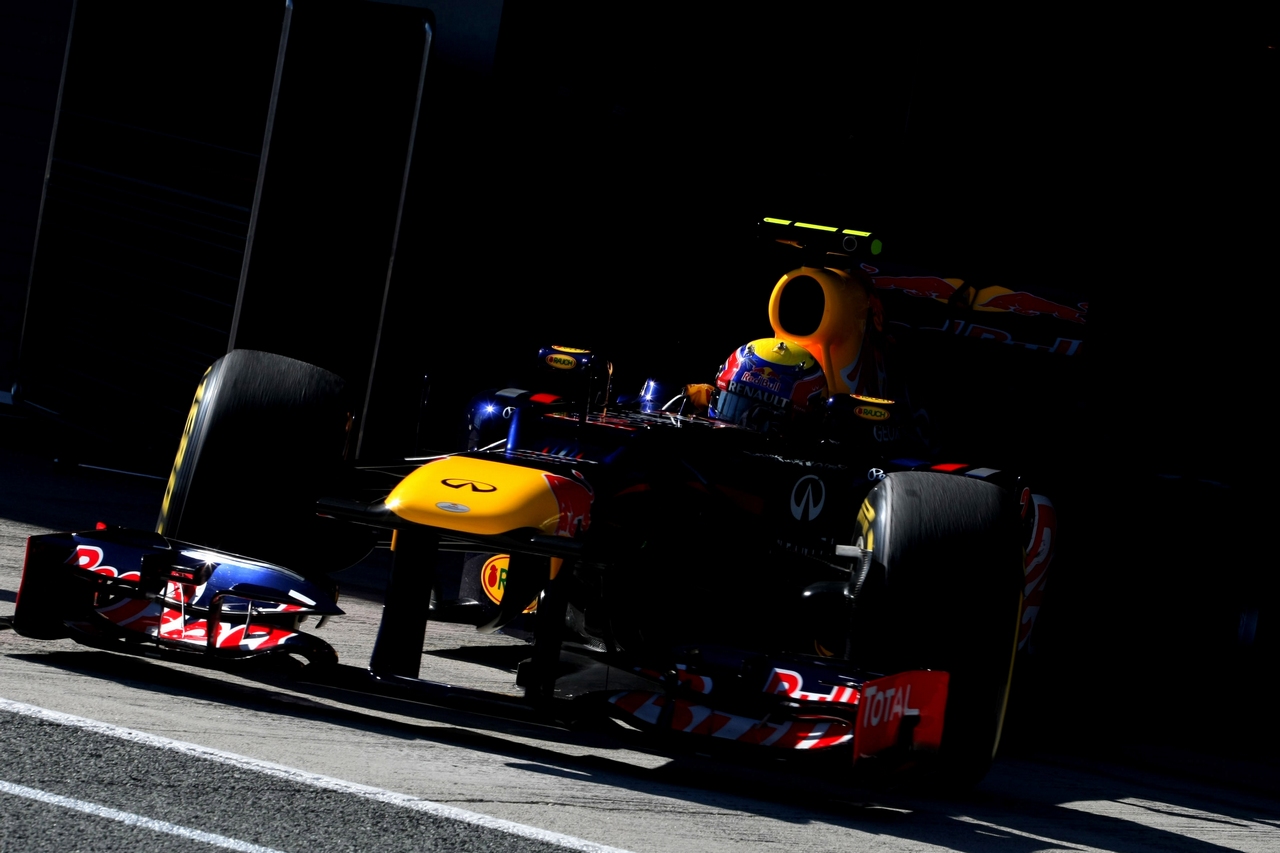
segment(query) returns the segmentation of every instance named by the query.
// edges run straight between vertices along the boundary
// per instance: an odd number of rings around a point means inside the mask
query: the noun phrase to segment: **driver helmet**
[[[791,419],[819,409],[827,395],[826,379],[819,361],[800,344],[780,338],[760,338],[737,348],[719,369],[708,411],[708,417],[767,433],[778,431]]]

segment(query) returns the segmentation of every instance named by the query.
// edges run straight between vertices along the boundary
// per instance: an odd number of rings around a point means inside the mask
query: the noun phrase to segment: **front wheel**
[[[852,607],[848,652],[861,662],[888,672],[920,668],[950,672],[950,685],[941,747],[930,778],[937,787],[954,790],[975,786],[988,771],[999,744],[1010,690],[1022,599],[1022,549],[1015,498],[1005,490],[981,480],[932,472],[901,472],[888,475],[866,498],[859,516],[859,533],[869,554],[851,587]]]
[[[352,418],[341,378],[325,370],[284,356],[249,350],[233,350],[211,366],[198,386],[165,493],[156,531],[166,536],[286,566],[306,576],[320,575],[353,565],[373,548],[372,532],[315,516],[316,498],[339,483]]]

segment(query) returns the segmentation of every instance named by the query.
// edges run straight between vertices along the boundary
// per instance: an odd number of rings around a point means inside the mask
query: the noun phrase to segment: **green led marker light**
[[[883,248],[882,240],[876,239],[872,241],[870,249],[872,254],[876,255],[880,254]]]
[[[820,225],[800,222],[795,222],[794,226],[799,227],[830,232],[837,232],[839,229],[835,227],[824,226]]]

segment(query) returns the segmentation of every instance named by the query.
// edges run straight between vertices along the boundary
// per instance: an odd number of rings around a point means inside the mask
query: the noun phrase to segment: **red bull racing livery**
[[[103,527],[99,530],[32,537],[29,542],[14,627],[21,633],[42,638],[70,637],[84,644],[125,651],[163,653],[180,658],[200,657],[217,663],[269,656],[298,655],[313,663],[336,663],[337,656],[329,645],[298,628],[302,621],[340,615],[331,584],[319,585],[286,569],[172,540],[159,535]]]
[[[353,425],[341,378],[272,353],[235,350],[213,364],[198,388],[155,533],[109,528],[31,538],[14,620],[18,632],[133,653],[161,653],[221,666],[284,657],[305,659],[314,673],[337,658],[311,630],[341,612],[329,573],[359,559],[379,534],[392,542],[391,581],[365,687],[513,711],[513,694],[484,694],[434,682],[422,671],[424,634],[431,620],[470,624],[480,633],[505,632],[531,644],[511,684],[530,716],[566,723],[594,715],[688,742],[846,756],[851,772],[873,779],[927,777],[961,787],[981,780],[998,747],[1019,650],[1027,648],[1052,562],[1058,524],[1052,501],[1016,470],[935,455],[906,386],[888,370],[883,295],[954,302],[961,280],[884,273],[881,242],[863,231],[830,228],[845,254],[826,253],[781,277],[768,303],[773,335],[734,349],[722,367],[683,385],[651,377],[636,397],[616,392],[611,363],[593,351],[549,345],[530,358],[527,384],[480,393],[467,410],[467,448],[406,463],[387,487],[362,486],[340,462]],[[963,297],[971,318],[1002,311],[1080,325],[1088,308],[1022,293],[978,290]],[[804,328],[789,328],[788,294],[820,293],[821,312]],[[249,508],[239,495],[248,481],[271,500]],[[776,403],[767,419],[749,415],[765,399]]]

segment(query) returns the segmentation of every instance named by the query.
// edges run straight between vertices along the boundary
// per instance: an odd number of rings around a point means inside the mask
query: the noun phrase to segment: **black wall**
[[[15,376],[30,266],[45,169],[72,5],[70,0],[52,0],[48,2],[10,3],[0,9],[0,394],[8,394]]]
[[[180,425],[184,404],[169,388],[189,383],[225,346],[253,201],[279,29],[280,9],[244,3],[198,23],[161,3],[115,4],[79,1],[75,9],[45,191],[40,212],[22,346],[21,377],[26,398],[66,422],[117,444],[150,444],[161,426]]]
[[[84,453],[122,457],[150,468],[162,467],[183,421],[192,388],[206,366],[231,345],[267,349],[320,364],[348,377],[362,391],[368,375],[391,256],[427,42],[426,12],[412,7],[336,0],[224,3],[213,9],[157,3],[114,4],[84,0],[75,4],[49,170],[39,219],[21,349],[22,397],[68,429],[69,440],[89,439]]]
[[[1079,442],[1150,468],[1173,463],[1213,475],[1236,464],[1229,447],[1262,438],[1245,402],[1254,394],[1241,365],[1262,363],[1268,253],[1274,242],[1274,168],[1267,141],[1276,101],[1272,22],[1258,18],[1173,31],[1166,22],[1124,31],[1087,21],[1003,21],[960,17],[930,26],[900,15],[779,5],[738,12],[665,13],[643,4],[557,5],[505,2],[493,64],[464,60],[442,15],[427,78],[367,428],[367,453],[402,453],[417,441],[416,407],[425,373],[432,378],[434,416],[425,426],[429,446],[454,442],[453,414],[473,387],[510,380],[513,354],[550,340],[600,347],[614,355],[621,383],[637,383],[656,361],[704,377],[734,345],[766,331],[765,299],[781,268],[752,254],[749,225],[760,215],[859,218],[892,236],[892,252],[979,283],[1063,285],[1089,296],[1090,367],[1083,372],[1092,424]],[[137,27],[107,3],[81,2],[85,22],[68,73],[89,69],[71,100],[81,140],[53,173],[49,199],[68,227],[42,234],[34,275],[57,299],[35,290],[29,317],[39,330],[22,368],[34,380],[54,353],[75,353],[77,371],[64,374],[57,407],[98,395],[94,408],[150,432],[162,458],[196,372],[230,333],[245,223],[206,243],[119,216],[120,240],[85,226],[93,212],[69,196],[78,169],[119,154],[141,179],[166,186],[165,168],[181,166],[213,187],[174,188],[245,210],[267,104],[280,25],[273,4],[220,4],[220,15],[261,17],[253,27],[161,17]],[[389,261],[372,249],[344,266],[332,220],[374,229],[368,198],[395,195],[403,162],[379,149],[369,122],[391,121],[380,85],[327,128],[321,116],[360,51],[354,25],[350,50],[315,47],[316,88],[293,95],[312,104],[279,162],[297,187],[313,174],[309,198],[279,187],[262,223],[285,243],[270,271],[247,273],[243,344],[286,350],[358,375]],[[114,283],[128,278],[166,293],[126,311],[115,297],[71,298],[77,282]],[[179,273],[135,245],[140,236],[184,244],[198,257]],[[336,327],[311,320],[318,294],[334,284],[350,296]],[[1233,400],[1226,422],[1202,423],[1190,404],[1207,392]],[[120,318],[110,337],[71,338],[109,309]],[[16,273],[5,287],[5,329],[25,299]],[[5,245],[19,245],[32,220],[14,213]],[[156,377],[129,381],[128,364],[159,360]],[[155,119],[181,92],[173,133]],[[409,45],[399,54],[402,85],[417,71]]]

